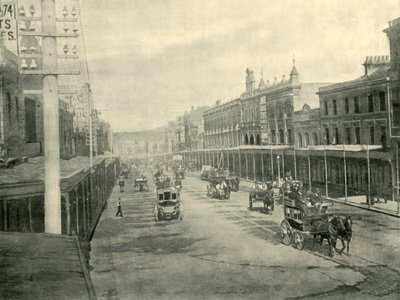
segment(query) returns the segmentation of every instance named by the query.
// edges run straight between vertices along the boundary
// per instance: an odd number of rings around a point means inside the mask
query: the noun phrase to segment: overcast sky
[[[110,122],[115,131],[135,131],[162,126],[192,106],[210,105],[220,98],[223,102],[236,98],[244,91],[245,68],[253,68],[257,82],[263,69],[265,80],[289,75],[294,54],[302,82],[335,82],[353,79],[363,74],[362,62],[367,55],[388,55],[388,41],[382,30],[388,26],[388,21],[400,17],[400,0],[370,0],[309,0],[305,1],[287,0],[272,1],[268,0],[128,0],[82,0],[82,15],[88,61],[95,104],[102,112],[102,118]]]

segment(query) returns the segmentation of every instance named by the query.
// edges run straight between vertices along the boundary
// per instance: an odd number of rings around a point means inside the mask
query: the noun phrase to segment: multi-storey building
[[[205,149],[221,147],[228,147],[237,146],[243,143],[241,131],[241,110],[240,99],[236,99],[222,104],[218,100],[215,105],[207,110],[203,112],[204,124],[204,147]]]
[[[339,83],[320,88],[318,93],[320,97],[320,106],[321,134],[326,144],[358,144],[381,145],[386,148],[389,142],[388,123],[388,92],[389,88],[388,73],[390,65],[389,56],[370,56],[364,61],[365,74],[361,77],[351,81]]]

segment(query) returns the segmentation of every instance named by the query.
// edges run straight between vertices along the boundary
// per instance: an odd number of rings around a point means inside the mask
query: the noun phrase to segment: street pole
[[[55,1],[49,0],[41,0],[42,20],[42,30],[43,34],[42,43],[42,58],[43,69],[45,73],[43,77],[43,103],[44,149],[44,163],[45,207],[45,233],[61,234],[61,203],[60,180],[60,156],[59,133],[59,109],[58,86],[58,66],[57,41],[56,37],[57,31]]]
[[[312,189],[311,176],[311,168],[310,153],[310,147],[308,144],[308,169],[309,185],[309,191],[313,190]]]
[[[326,195],[327,199],[329,197],[328,192],[328,178],[327,161],[326,145],[326,141],[325,140],[324,147],[324,156],[325,172],[325,183]]]
[[[256,170],[255,155],[255,151],[253,148],[253,176],[255,181],[257,181]]]
[[[239,163],[239,177],[240,179],[242,175],[241,164],[241,156],[240,145],[239,147],[239,161],[238,159]]]
[[[274,181],[274,167],[273,160],[273,156],[272,145],[271,147],[270,153],[271,163],[271,168],[272,182]]]
[[[89,145],[90,169],[90,174],[92,174],[93,166],[93,121],[92,102],[92,95],[90,86],[88,86],[88,95],[89,115]]]
[[[396,191],[397,201],[397,215],[400,215],[400,205],[399,188],[400,175],[399,168],[399,144],[397,141],[396,146],[396,186],[397,184],[396,188],[397,192]]]
[[[246,170],[246,179],[248,180],[249,179],[248,174],[248,160],[247,151],[245,151],[245,156]]]
[[[285,163],[284,154],[284,150],[282,150],[282,178],[286,177],[285,176]]]
[[[265,174],[264,167],[264,162],[262,148],[261,146],[260,151],[261,158],[262,174],[262,181],[265,182],[265,176],[264,172]]]
[[[346,159],[345,148],[345,144],[343,144],[343,153],[344,169],[344,180],[345,188],[344,186],[345,190],[345,202],[349,201],[348,200],[347,187],[347,166]]]
[[[297,168],[296,153],[296,133],[294,133],[294,146],[293,150],[294,158],[294,177],[296,181],[297,179]]]
[[[277,159],[278,175],[278,179],[277,184],[279,188],[280,186],[280,159],[279,155],[277,155]]]
[[[368,208],[372,207],[371,206],[371,186],[370,188],[371,181],[370,166],[369,149],[369,145],[367,144],[367,167],[368,185]]]

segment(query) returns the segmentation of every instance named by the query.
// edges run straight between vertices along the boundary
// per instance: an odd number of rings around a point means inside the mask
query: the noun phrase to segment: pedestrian
[[[122,178],[119,180],[120,192],[124,192],[124,181]]]
[[[117,206],[117,210],[116,217],[123,217],[121,202],[120,203],[121,199],[122,198],[118,198]]]

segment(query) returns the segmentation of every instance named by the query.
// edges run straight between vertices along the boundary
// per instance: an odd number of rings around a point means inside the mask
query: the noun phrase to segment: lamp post
[[[277,184],[279,188],[280,186],[280,157],[281,156],[277,155],[277,159],[278,173],[278,179]]]

